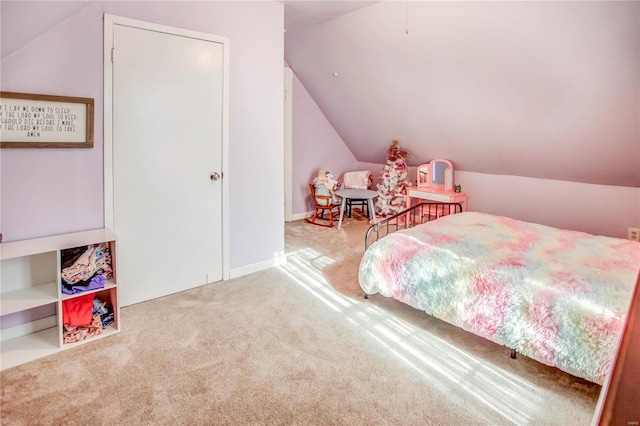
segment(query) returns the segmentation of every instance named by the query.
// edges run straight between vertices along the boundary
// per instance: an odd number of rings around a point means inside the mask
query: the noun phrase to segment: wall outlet
[[[628,239],[631,240],[640,242],[640,228],[634,228],[630,227],[629,229],[628,227]]]

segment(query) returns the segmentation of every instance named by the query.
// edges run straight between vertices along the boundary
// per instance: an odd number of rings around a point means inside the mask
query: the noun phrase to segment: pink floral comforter
[[[636,242],[559,229],[476,212],[467,212],[441,218],[432,222],[388,235],[375,243],[366,251],[360,264],[359,281],[364,292],[392,297],[466,330],[513,349],[527,356],[598,384],[602,384],[611,366],[640,266],[640,245]]]

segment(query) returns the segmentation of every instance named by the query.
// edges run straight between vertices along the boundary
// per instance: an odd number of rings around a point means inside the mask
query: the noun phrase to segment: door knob
[[[210,175],[210,179],[213,181],[218,181],[221,177],[221,175],[217,172],[215,172]]]

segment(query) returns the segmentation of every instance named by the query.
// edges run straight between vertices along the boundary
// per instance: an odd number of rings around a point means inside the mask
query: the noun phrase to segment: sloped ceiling
[[[359,162],[384,162],[389,142],[396,138],[411,155],[409,165],[417,165],[437,157],[453,160],[456,170],[533,177],[600,184],[640,187],[640,1],[550,2],[366,1],[285,1],[285,59]],[[6,57],[90,3],[85,1],[4,1],[0,2],[2,33],[1,57]]]
[[[2,0],[0,4],[0,24],[1,32],[0,43],[1,57],[4,58],[41,35],[92,2],[88,1],[10,1]]]
[[[290,0],[281,2],[285,7],[285,14],[284,19],[285,27],[285,31],[295,31],[330,20],[350,12],[375,3],[375,1],[335,1],[337,0],[323,1]]]
[[[457,170],[612,185],[640,187],[640,2],[407,2],[381,1],[314,25],[288,30],[285,35],[285,59],[359,162],[384,162],[389,143],[394,138],[411,154],[408,163],[414,166],[438,157],[452,160]]]

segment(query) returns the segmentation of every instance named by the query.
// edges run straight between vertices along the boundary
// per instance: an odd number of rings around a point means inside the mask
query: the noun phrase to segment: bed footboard
[[[423,202],[396,214],[388,217],[370,226],[365,235],[365,250],[374,242],[387,235],[398,230],[410,228],[417,225],[435,220],[443,216],[462,212],[462,205],[459,203],[445,203]]]

